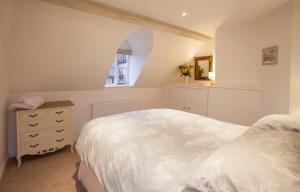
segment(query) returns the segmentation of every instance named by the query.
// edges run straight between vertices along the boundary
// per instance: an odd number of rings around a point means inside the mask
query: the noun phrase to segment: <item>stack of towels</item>
[[[44,99],[42,97],[38,96],[24,96],[19,98],[18,98],[14,103],[9,106],[9,110],[14,110],[19,108],[24,109],[35,109],[44,104]]]

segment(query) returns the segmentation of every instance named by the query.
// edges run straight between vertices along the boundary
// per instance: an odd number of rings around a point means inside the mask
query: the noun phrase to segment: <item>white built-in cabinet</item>
[[[208,89],[204,89],[188,87],[173,86],[169,86],[165,88],[164,95],[164,101],[165,107],[189,112],[197,114],[204,116],[208,116],[208,93],[209,93]]]
[[[174,109],[180,110],[205,116],[219,120],[243,125],[252,125],[256,121],[262,116],[262,90],[258,89],[236,87],[214,86],[188,85],[167,85],[164,89],[164,102],[163,100],[164,107]]]

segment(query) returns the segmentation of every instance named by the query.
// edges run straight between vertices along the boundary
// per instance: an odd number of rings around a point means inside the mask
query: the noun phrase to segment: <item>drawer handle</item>
[[[32,135],[31,133],[29,136],[34,138],[35,137],[36,137],[40,134],[37,133]]]
[[[57,133],[60,133],[64,131],[64,129],[59,129],[61,130],[56,130]]]
[[[33,118],[38,116],[38,114],[32,114],[28,115],[28,116]]]
[[[56,111],[58,112],[54,112],[57,114],[61,114],[65,111]]]
[[[38,144],[34,144],[36,145],[30,145],[31,148],[34,148],[40,145]]]
[[[56,120],[57,123],[60,123],[64,121],[63,119],[59,120]]]
[[[29,124],[30,127],[33,127],[38,125],[38,123],[33,123],[35,124]]]
[[[55,141],[60,142],[64,141],[64,139],[63,139],[59,139]]]

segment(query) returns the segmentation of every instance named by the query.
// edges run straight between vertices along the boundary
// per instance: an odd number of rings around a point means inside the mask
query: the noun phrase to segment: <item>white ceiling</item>
[[[222,26],[231,25],[253,19],[279,7],[291,0],[95,0],[112,6],[120,8],[140,14],[158,19],[167,22],[203,33],[209,36],[214,36],[216,29]],[[181,14],[182,12],[186,12],[187,16],[182,18]]]

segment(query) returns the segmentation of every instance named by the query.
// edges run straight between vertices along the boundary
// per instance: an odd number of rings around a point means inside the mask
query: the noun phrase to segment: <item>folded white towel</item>
[[[9,106],[9,110],[14,110],[18,108],[27,109],[35,109],[42,105],[44,103],[44,99],[42,97],[38,96],[25,96],[18,98],[14,103]]]

